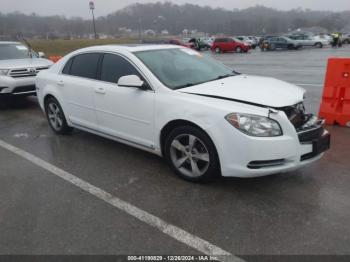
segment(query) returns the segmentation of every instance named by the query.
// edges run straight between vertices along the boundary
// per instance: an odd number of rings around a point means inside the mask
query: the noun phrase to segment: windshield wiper
[[[232,73],[228,73],[230,74],[220,75],[216,78],[212,80],[217,80],[229,77],[234,76],[236,75]]]
[[[234,71],[231,72],[233,73],[229,73],[224,75],[220,75],[217,77],[213,79],[207,81],[196,83],[189,83],[182,85],[174,87],[173,90],[189,87],[191,86],[200,84],[213,81],[229,77],[238,75],[241,74]]]
[[[190,87],[196,84],[193,83],[188,83],[186,84],[174,87],[173,89],[175,90],[183,88]]]

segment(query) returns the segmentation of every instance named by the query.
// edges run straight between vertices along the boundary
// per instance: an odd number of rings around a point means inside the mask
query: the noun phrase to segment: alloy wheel
[[[52,127],[57,131],[59,131],[62,129],[63,123],[63,119],[62,114],[58,105],[54,102],[50,102],[48,105],[48,118]]]
[[[210,162],[209,152],[207,148],[203,142],[197,137],[191,134],[181,134],[173,139],[171,143],[170,152],[170,157],[172,162],[176,169],[184,175],[190,177],[199,177],[203,175],[208,169]]]

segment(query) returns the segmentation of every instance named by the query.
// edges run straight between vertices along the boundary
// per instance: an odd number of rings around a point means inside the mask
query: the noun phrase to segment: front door
[[[100,132],[140,145],[151,148],[154,144],[153,130],[154,124],[154,96],[155,94],[153,90],[143,90],[133,87],[123,87],[117,85],[117,81],[121,76],[130,75],[138,75],[142,80],[143,78],[136,68],[128,60],[121,56],[113,54],[105,54],[102,60],[100,78],[101,81],[99,87],[94,89],[94,96],[95,108]]]

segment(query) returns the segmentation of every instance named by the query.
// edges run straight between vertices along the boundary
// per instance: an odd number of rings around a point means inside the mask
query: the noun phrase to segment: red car
[[[240,53],[243,52],[247,52],[249,51],[251,47],[247,44],[234,39],[229,37],[224,37],[222,38],[216,38],[213,43],[211,49],[211,50],[217,52],[215,53],[228,52],[236,52]]]
[[[184,43],[183,41],[176,39],[171,39],[170,41],[169,39],[169,44],[179,45],[182,46],[190,48],[194,48],[194,44],[192,43]]]

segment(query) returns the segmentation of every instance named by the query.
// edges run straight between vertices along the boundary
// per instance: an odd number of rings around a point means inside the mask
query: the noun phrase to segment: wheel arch
[[[165,142],[167,137],[170,133],[173,130],[178,127],[183,126],[190,126],[195,127],[199,129],[207,135],[210,139],[214,145],[214,146],[218,155],[218,151],[216,146],[214,140],[206,130],[199,125],[191,121],[183,119],[176,119],[170,121],[164,125],[159,134],[159,140],[161,153],[164,157],[164,152]]]

